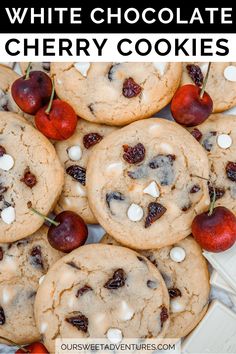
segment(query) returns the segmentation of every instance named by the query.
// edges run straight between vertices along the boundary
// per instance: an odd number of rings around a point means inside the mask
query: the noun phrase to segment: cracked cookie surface
[[[47,240],[47,227],[44,226],[31,236],[19,241],[12,243],[4,244],[0,244],[0,307],[5,319],[0,325],[0,335],[19,344],[25,344],[40,340],[40,335],[36,327],[34,319],[34,313],[33,309],[35,297],[39,284],[39,280],[58,259],[63,255],[51,247]]]
[[[189,130],[193,135],[197,136],[199,143],[204,147],[209,159],[210,168],[209,191],[211,198],[213,197],[214,189],[215,187],[216,197],[216,206],[222,205],[232,210],[236,215],[236,116],[232,115],[214,114],[209,117],[205,122]]]
[[[60,212],[64,210],[71,210],[79,214],[84,219],[86,223],[94,224],[97,222],[89,206],[87,197],[86,176],[86,171],[88,159],[95,145],[99,143],[103,138],[116,128],[92,123],[79,119],[75,132],[72,137],[64,141],[57,142],[54,146],[61,162],[65,169],[65,182],[61,196],[56,207],[56,211]],[[85,183],[83,183],[84,179],[81,180],[76,172],[76,167],[83,169],[85,176]]]
[[[224,75],[225,69],[229,66],[234,66],[236,71],[236,62],[226,62],[216,63],[211,63],[210,71],[206,87],[206,91],[211,97],[213,101],[213,113],[222,112],[226,110],[231,108],[236,105],[236,81],[231,81],[226,79]],[[208,63],[192,62],[194,63],[183,63],[183,72],[181,81],[181,85],[190,84],[194,84],[188,72],[187,66],[193,64],[199,66],[204,78],[207,70]]]
[[[12,242],[30,235],[38,229],[44,222],[43,218],[33,213],[29,208],[31,206],[45,215],[49,213],[54,207],[61,192],[64,180],[63,171],[55,150],[51,143],[39,132],[18,115],[10,112],[0,112],[0,169],[1,173],[0,186],[0,209],[1,213],[0,224],[0,242]]]
[[[149,259],[159,270],[167,286],[170,298],[170,325],[166,334],[166,338],[180,338],[185,336],[190,333],[195,326],[201,321],[207,310],[208,306],[210,289],[209,278],[209,274],[206,260],[202,255],[202,250],[192,237],[188,237],[183,240],[173,245],[156,250],[140,251],[141,254]],[[184,250],[184,259],[180,262],[174,261],[171,257],[171,250],[176,249],[176,247]],[[107,234],[101,239],[101,243],[118,245],[114,238]]]
[[[97,244],[93,244],[80,247],[58,261],[48,272],[39,288],[36,298],[35,307],[36,322],[38,327],[48,328],[43,334],[44,342],[49,352],[54,352],[55,339],[59,337],[66,338],[105,338],[112,329],[120,330],[122,336],[130,338],[163,337],[167,330],[169,323],[168,317],[169,303],[168,293],[164,282],[157,268],[149,261],[135,252],[122,247]]]
[[[92,122],[99,123],[104,123],[110,125],[124,125],[140,119],[149,117],[160,110],[169,103],[179,85],[182,71],[181,63],[73,63],[51,63],[51,73],[55,80],[55,84],[57,95],[71,105],[79,116]]]
[[[153,118],[146,120],[140,121],[118,130],[105,137],[94,150],[90,157],[87,170],[88,195],[90,206],[100,224],[104,227],[106,231],[123,244],[132,248],[141,249],[159,248],[174,243],[190,234],[192,221],[195,215],[207,209],[209,205],[208,189],[206,180],[209,174],[207,155],[204,150],[194,138],[183,128],[173,122],[158,118]]]

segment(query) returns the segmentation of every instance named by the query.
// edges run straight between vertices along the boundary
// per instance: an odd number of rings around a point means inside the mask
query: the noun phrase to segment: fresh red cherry
[[[56,249],[63,252],[67,253],[83,245],[87,241],[88,231],[87,226],[82,218],[77,214],[71,211],[63,211],[55,217],[54,221],[58,223],[57,226],[52,224],[49,228],[48,233],[48,240],[51,246]]]
[[[199,244],[202,248],[210,252],[219,252],[224,251],[232,247],[236,240],[236,217],[230,210],[225,207],[221,206],[214,208],[215,198],[216,200],[216,193],[214,189],[214,196],[211,205],[210,211],[201,213],[194,218],[192,225],[192,233],[195,239]]]
[[[31,207],[31,211],[32,211],[42,217],[51,224],[48,230],[48,240],[51,246],[56,249],[64,253],[68,253],[77,248],[81,246],[86,242],[88,234],[88,230],[87,226],[84,221],[79,215],[74,212],[70,211],[64,211],[58,214],[53,220],[50,218],[45,216],[36,210]]]
[[[22,353],[42,354],[46,354],[49,353],[43,344],[38,342],[36,342],[29,345],[21,347],[15,352],[15,354]]]
[[[211,98],[207,92],[205,92],[205,88],[209,73],[210,67],[209,63],[208,69],[202,88],[199,88],[198,86],[190,84],[180,87],[176,92],[172,100],[171,105],[171,110],[173,118],[180,124],[187,126],[194,126],[200,124],[206,120],[213,111],[213,102]]]
[[[63,140],[67,139],[72,136],[75,131],[77,123],[77,116],[74,110],[69,104],[64,101],[57,99],[53,100],[49,111],[47,106],[41,108],[36,114],[35,118],[35,122],[37,129],[47,137],[51,139],[58,140]]]
[[[30,114],[35,114],[42,106],[48,102],[51,96],[52,90],[52,82],[49,76],[45,73],[41,71],[30,71],[30,66],[29,64],[26,74],[22,77],[16,80],[12,85],[11,90],[12,96],[16,103],[20,108],[24,112]]]

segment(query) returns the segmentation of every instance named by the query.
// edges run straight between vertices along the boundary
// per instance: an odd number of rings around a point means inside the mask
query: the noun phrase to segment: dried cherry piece
[[[106,196],[106,202],[109,208],[110,208],[110,203],[112,199],[120,201],[124,201],[125,200],[125,196],[122,193],[118,192],[109,192],[111,193],[107,193]]]
[[[0,247],[0,262],[3,258],[4,254],[2,247]]]
[[[88,329],[88,318],[81,313],[77,315],[72,317],[66,318],[66,321],[73,326],[77,328],[77,329],[82,331],[86,333]]]
[[[37,181],[36,177],[32,172],[31,174],[30,170],[26,170],[23,177],[20,181],[25,183],[29,188],[33,188],[37,183]]]
[[[2,146],[0,144],[0,157],[2,157],[5,153],[6,155],[6,149]]]
[[[167,210],[162,204],[154,202],[150,202],[148,206],[148,214],[145,221],[145,228],[150,227],[152,223],[153,223],[159,219]]]
[[[191,132],[191,134],[198,142],[200,141],[202,137],[202,133],[201,132],[198,128],[194,128]]]
[[[5,323],[5,314],[3,309],[0,305],[0,325],[4,325]]]
[[[79,297],[86,293],[93,290],[92,289],[90,286],[86,285],[85,286],[79,289],[76,294],[76,297]]]
[[[72,177],[74,179],[79,182],[84,186],[85,186],[86,182],[86,169],[80,166],[76,165],[72,165],[66,169],[66,173]]]
[[[131,164],[135,164],[139,163],[143,161],[145,157],[145,148],[143,144],[139,143],[132,147],[128,145],[123,145],[123,148],[124,152],[123,157],[125,161]]]
[[[209,184],[208,185],[209,195],[211,200],[213,200],[214,194],[214,190],[216,195],[216,200],[217,200],[223,197],[225,193],[225,189],[224,188],[214,187]]]
[[[226,172],[227,176],[231,181],[236,182],[236,162],[231,162],[231,161],[227,163],[226,168]]]
[[[194,184],[190,190],[191,195],[192,194],[196,193],[201,189],[199,185],[197,184],[195,184],[195,186]]]
[[[168,311],[166,307],[164,306],[162,306],[161,314],[160,315],[161,327],[162,327],[164,323],[169,317]]]
[[[104,137],[97,133],[88,133],[90,134],[86,134],[83,138],[83,143],[85,148],[88,149],[93,146],[100,142],[103,138]]]
[[[200,67],[198,65],[192,64],[188,64],[186,67],[189,75],[192,80],[195,84],[196,85],[200,87],[203,83],[204,77]]]
[[[181,291],[177,288],[172,288],[168,289],[168,290],[170,298],[174,298],[182,296],[182,295]]]
[[[38,266],[42,268],[44,268],[42,255],[41,246],[35,246],[31,251],[30,255],[32,264]]]
[[[142,89],[140,85],[138,85],[131,77],[129,78],[124,80],[123,84],[123,88],[122,92],[125,97],[128,98],[132,98],[137,96],[141,93]]]
[[[124,286],[125,284],[126,279],[126,275],[123,269],[117,269],[114,273],[111,279],[110,279],[106,282],[104,286],[105,288],[115,290],[119,288]]]

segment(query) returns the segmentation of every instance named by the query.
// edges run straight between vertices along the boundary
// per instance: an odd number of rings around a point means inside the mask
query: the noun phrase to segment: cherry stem
[[[60,224],[61,223],[57,222],[50,218],[44,215],[35,209],[34,208],[30,208],[31,211],[40,216],[45,220],[49,222],[55,226],[59,226]]]
[[[0,339],[4,340],[8,342],[12,345],[16,346],[24,352],[26,353],[30,353],[29,352],[26,348],[23,347],[25,346],[22,346],[9,339],[5,338],[1,336],[0,335]]]
[[[208,79],[209,74],[211,65],[211,62],[209,62],[206,75],[204,80],[203,83],[200,94],[200,99],[202,99],[205,91],[206,86]]]
[[[214,185],[213,188],[213,196],[210,207],[209,211],[208,216],[211,216],[213,212],[215,206],[216,198],[216,191]]]
[[[54,79],[52,79],[52,91],[49,103],[47,109],[46,108],[45,112],[48,116],[51,110],[53,100],[55,92],[55,88]]]
[[[29,79],[29,78],[31,67],[32,62],[29,62],[29,63],[26,70],[25,80]]]

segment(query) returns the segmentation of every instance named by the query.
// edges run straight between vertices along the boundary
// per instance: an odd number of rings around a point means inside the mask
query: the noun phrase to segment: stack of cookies
[[[190,80],[185,69],[186,64],[176,63],[44,63],[32,63],[32,70],[42,70],[53,78],[57,96],[71,106],[79,117],[74,134],[66,140],[54,141],[47,138],[34,127],[33,117],[22,112],[11,97],[11,85],[19,76],[6,66],[0,66],[0,204],[0,335],[3,343],[25,344],[42,340],[50,354],[55,351],[55,341],[59,338],[106,338],[113,343],[119,343],[124,338],[182,338],[191,332],[204,316],[208,308],[210,288],[207,263],[202,254],[202,250],[191,235],[191,225],[195,216],[209,209],[212,193],[209,180],[216,186],[217,204],[229,207],[236,213],[236,176],[228,173],[227,166],[229,162],[235,161],[236,117],[214,114],[199,126],[187,129],[174,122],[153,116],[169,103],[180,84]],[[79,247],[66,255],[50,246],[47,239],[47,226],[43,225],[44,219],[32,211],[32,207],[44,215],[70,210],[80,215],[87,224],[99,224],[105,231],[105,235],[100,242]],[[236,83],[221,77],[228,63],[213,64],[213,70],[208,83],[216,112],[221,112],[236,105],[236,95],[223,95],[226,90],[236,91]],[[27,63],[20,63],[22,70],[27,68]]]

